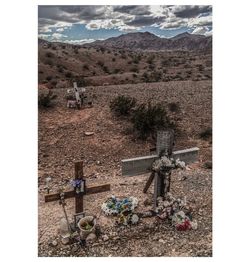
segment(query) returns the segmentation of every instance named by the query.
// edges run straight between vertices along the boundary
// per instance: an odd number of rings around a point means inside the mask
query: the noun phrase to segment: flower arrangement
[[[76,193],[84,192],[85,180],[79,179],[73,179],[75,180],[71,180],[70,183],[76,190]]]
[[[162,219],[166,219],[177,229],[175,230],[183,231],[193,229],[197,229],[197,223],[194,219],[193,221],[190,208],[186,205],[186,199],[182,200],[178,198],[173,197],[170,193],[168,193],[165,201],[160,197],[157,199],[158,203],[157,214],[158,212],[158,218]]]
[[[137,205],[138,203],[138,202],[137,198],[131,197],[126,198],[122,199],[117,198],[114,196],[113,196],[110,198],[102,204],[102,209],[106,215],[116,215],[122,213],[123,213],[126,211],[133,211]]]
[[[156,160],[153,164],[152,166],[152,170],[156,172],[163,171],[170,171],[171,169],[180,168],[184,169],[185,167],[185,162],[181,161],[178,159],[175,160],[175,159],[167,157],[168,156],[162,156],[161,158]]]

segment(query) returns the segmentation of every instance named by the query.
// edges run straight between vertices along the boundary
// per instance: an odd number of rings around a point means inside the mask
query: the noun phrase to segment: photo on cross
[[[38,257],[45,257],[160,257],[212,257],[212,87],[212,6],[208,5],[38,5],[38,76]]]

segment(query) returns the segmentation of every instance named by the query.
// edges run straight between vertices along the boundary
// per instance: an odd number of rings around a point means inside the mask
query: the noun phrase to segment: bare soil
[[[93,107],[79,110],[66,108],[66,89],[56,89],[52,91],[58,95],[53,108],[45,109],[39,109],[39,146],[38,167],[39,207],[39,245],[38,252],[39,256],[212,256],[212,170],[204,168],[204,163],[212,159],[212,140],[202,140],[199,135],[203,131],[212,126],[212,89],[210,80],[205,81],[179,81],[103,86],[87,86],[87,95],[93,99]],[[90,214],[99,215],[102,203],[111,195],[122,196],[133,196],[139,199],[138,211],[147,210],[153,207],[143,205],[145,199],[152,201],[153,188],[151,187],[147,194],[142,193],[148,174],[136,177],[122,177],[121,172],[121,160],[127,158],[148,155],[150,149],[156,145],[152,139],[145,141],[138,140],[131,132],[131,124],[125,119],[118,118],[112,115],[109,108],[109,101],[118,94],[129,95],[136,98],[140,102],[152,101],[153,103],[160,102],[164,105],[177,126],[177,136],[175,149],[180,149],[196,146],[200,148],[199,163],[192,164],[185,170],[173,172],[171,190],[174,196],[187,197],[188,203],[193,207],[193,216],[198,222],[198,229],[185,232],[178,232],[165,222],[161,223],[154,218],[141,219],[139,225],[122,228],[116,226],[113,219],[102,214],[99,219],[101,225],[102,235],[107,235],[109,240],[103,241],[101,236],[95,244],[78,249],[71,245],[65,246],[60,243],[55,247],[50,246],[50,242],[59,238],[58,232],[59,222],[63,215],[62,209],[58,202],[44,203],[45,188],[45,177],[52,176],[52,192],[56,192],[60,183],[68,185],[69,180],[74,177],[74,160],[84,160],[84,174],[87,179],[87,185],[106,183],[111,183],[111,191],[84,197],[84,210]],[[170,113],[167,105],[172,102],[177,102],[180,106],[180,113]],[[71,221],[74,211],[74,200],[67,200],[67,211]],[[94,132],[93,136],[86,136],[84,132]]]

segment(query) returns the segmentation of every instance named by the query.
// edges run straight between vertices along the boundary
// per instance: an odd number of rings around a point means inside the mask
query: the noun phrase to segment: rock
[[[61,240],[62,244],[66,245],[69,244],[70,240],[70,238],[68,237],[62,237]]]
[[[159,242],[165,244],[167,242],[165,240],[161,239],[159,239]]]
[[[50,244],[50,246],[55,247],[58,245],[58,244],[57,240],[53,240]]]
[[[60,221],[60,234],[62,237],[63,238],[70,237],[70,234],[67,222],[68,221],[64,218],[63,217]]]
[[[109,239],[110,238],[106,235],[103,235],[102,238],[104,242],[108,241]]]
[[[134,214],[133,214],[131,218],[131,223],[133,224],[137,224],[139,220],[139,219],[138,215]]]
[[[183,181],[187,179],[187,175],[186,177],[185,175],[181,177],[179,181]]]
[[[95,133],[93,132],[85,132],[85,134],[84,132],[85,136],[91,136]]]
[[[94,233],[90,233],[86,238],[86,242],[87,244],[92,243],[96,241],[97,237]]]

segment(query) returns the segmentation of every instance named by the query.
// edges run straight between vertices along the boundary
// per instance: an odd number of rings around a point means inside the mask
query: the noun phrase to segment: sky
[[[55,41],[76,44],[80,44],[92,42],[96,40],[102,40],[131,32],[150,32],[162,38],[169,38],[181,33],[187,32],[193,34],[199,34],[207,36],[212,35],[212,6],[204,5],[163,5],[159,6],[153,5],[124,5],[120,6],[96,5],[89,6],[85,5],[81,6],[72,6],[68,5],[60,6],[51,6],[40,5],[38,8],[38,37],[50,41]]]

